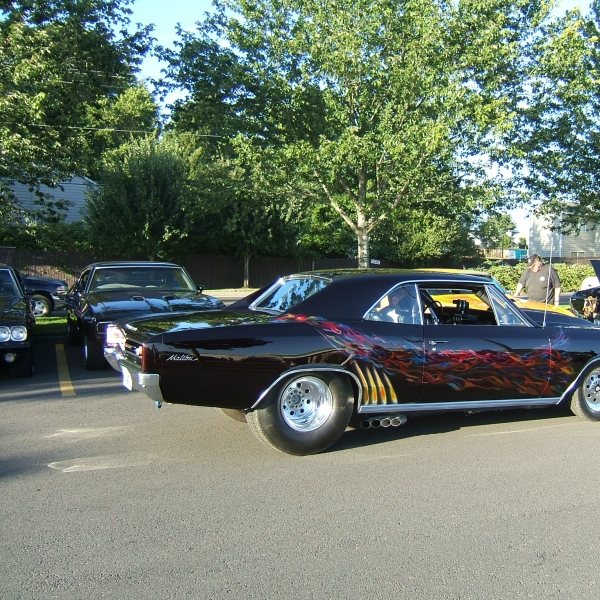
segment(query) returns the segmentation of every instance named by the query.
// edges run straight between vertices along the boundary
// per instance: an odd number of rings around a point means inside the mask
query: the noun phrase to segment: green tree
[[[102,100],[115,96],[133,83],[138,64],[149,47],[149,28],[140,28],[132,33],[128,32],[128,0],[99,0],[92,2],[73,2],[69,0],[50,0],[42,2],[23,0],[1,0],[0,5],[0,155],[0,212],[3,217],[14,212],[14,203],[8,182],[16,181],[36,187],[42,184],[52,186],[74,174],[86,175],[90,152],[89,111],[94,107],[100,108]]]
[[[97,103],[88,107],[88,122],[91,129],[88,136],[90,151],[90,159],[86,170],[92,180],[97,180],[100,176],[103,153],[108,150],[117,148],[126,142],[146,135],[156,130],[158,126],[158,107],[150,92],[143,83],[137,82],[131,86],[126,88],[116,95],[107,96],[99,99]]]
[[[476,227],[475,234],[479,239],[484,248],[508,248],[512,247],[512,240],[514,233],[517,229],[515,222],[509,214],[490,214]]]
[[[210,151],[203,146],[197,154],[194,183],[195,191],[194,239],[196,244],[195,251],[207,251],[241,256],[247,260],[253,256],[293,256],[298,254],[298,238],[301,204],[293,200],[287,174],[287,167],[276,152],[259,151],[242,136],[237,136],[227,144],[226,151],[219,156],[211,158]]]
[[[424,0],[351,0],[333,3],[325,0],[256,0],[226,0],[216,3],[216,13],[200,23],[196,34],[182,32],[177,51],[162,54],[169,60],[167,87],[187,90],[188,96],[173,107],[174,126],[221,135],[240,131],[262,148],[281,147],[290,163],[295,165],[298,197],[330,206],[356,236],[360,266],[368,266],[370,235],[398,209],[431,214],[472,213],[502,202],[504,190],[490,183],[483,161],[470,158],[493,150],[492,140],[510,124],[522,59],[536,24],[547,15],[548,5],[540,0],[469,0],[459,3]]]
[[[186,249],[188,234],[194,212],[193,186],[191,182],[192,170],[190,155],[181,147],[176,136],[170,135],[157,140],[150,137],[125,143],[120,148],[106,152],[100,188],[87,198],[87,221],[91,238],[99,249],[116,254],[133,256],[141,255],[151,260],[167,258]]]
[[[591,12],[583,17],[577,8],[542,27],[533,49],[531,62],[520,92],[521,99],[515,129],[507,132],[507,147],[512,149],[516,173],[520,170],[523,186],[537,207],[537,212],[557,220],[559,228],[565,232],[579,231],[581,223],[600,223],[600,187],[597,174],[600,170],[600,89],[597,82],[600,69],[600,2],[593,0]]]

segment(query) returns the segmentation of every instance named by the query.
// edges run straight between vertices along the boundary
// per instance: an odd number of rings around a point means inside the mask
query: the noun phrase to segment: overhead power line
[[[32,123],[28,124],[20,123],[0,122],[0,124],[10,126],[38,127],[52,129],[62,129],[77,130],[94,131],[131,133],[142,134],[152,134],[157,132],[154,130],[136,130],[112,128],[103,128],[79,126],[55,125]],[[203,134],[188,132],[177,132],[161,130],[160,134],[170,134],[185,135],[203,137],[211,137],[220,138],[225,136],[213,134]]]

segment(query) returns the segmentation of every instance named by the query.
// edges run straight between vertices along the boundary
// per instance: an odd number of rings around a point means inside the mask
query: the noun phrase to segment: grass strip
[[[52,316],[48,317],[37,317],[34,329],[33,336],[57,336],[66,335],[67,321],[65,316]]]

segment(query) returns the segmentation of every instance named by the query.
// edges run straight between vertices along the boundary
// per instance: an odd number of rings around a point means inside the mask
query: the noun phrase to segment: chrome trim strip
[[[373,405],[359,406],[359,414],[378,413],[392,413],[425,412],[450,411],[457,410],[462,411],[491,409],[489,410],[541,406],[547,406],[556,405],[561,402],[561,397],[553,397],[549,398],[518,399],[498,400],[467,401],[451,402],[429,403],[418,403],[390,405]]]
[[[292,369],[283,373],[264,391],[260,395],[254,404],[250,407],[249,411],[256,409],[258,406],[276,385],[281,381],[289,376],[297,373],[316,372],[322,371],[339,372],[349,376],[355,381],[358,393],[357,406],[360,406],[362,399],[362,387],[358,378],[355,374],[342,367],[334,365],[319,365],[311,364]]]

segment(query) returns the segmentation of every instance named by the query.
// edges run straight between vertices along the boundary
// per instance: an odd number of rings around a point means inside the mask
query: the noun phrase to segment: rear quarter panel
[[[160,366],[162,392],[165,402],[242,409],[251,407],[261,394],[283,373],[291,368],[312,363],[339,365],[347,358],[313,327],[303,323],[275,323],[183,331],[163,334],[160,346],[156,345]]]

